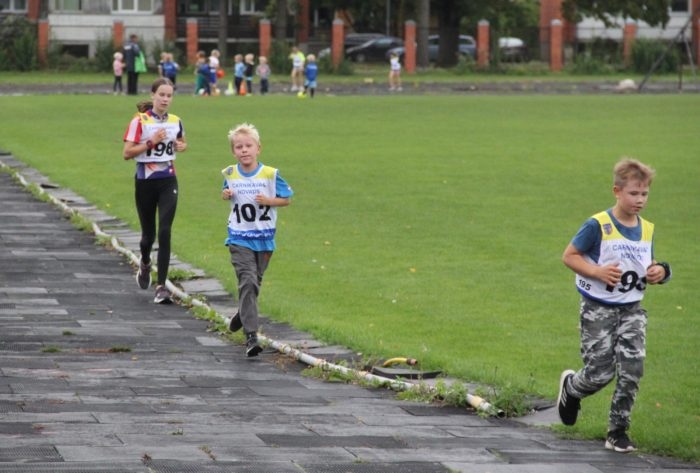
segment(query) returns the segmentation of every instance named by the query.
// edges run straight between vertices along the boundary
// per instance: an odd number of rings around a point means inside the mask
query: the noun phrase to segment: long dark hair
[[[152,94],[156,92],[160,86],[164,85],[168,85],[174,88],[174,85],[170,79],[166,78],[158,78],[152,83],[151,90]],[[153,102],[150,100],[145,100],[137,103],[136,107],[139,113],[144,113],[153,107]]]

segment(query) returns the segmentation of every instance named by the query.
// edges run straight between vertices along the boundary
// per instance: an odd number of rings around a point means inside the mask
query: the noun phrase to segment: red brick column
[[[268,19],[262,19],[259,23],[259,44],[260,42],[259,56],[264,56],[269,58],[269,56],[271,49],[271,21]]]
[[[198,23],[196,18],[188,18],[186,25],[186,51],[188,64],[196,64],[196,55],[199,48],[198,27]]]
[[[28,0],[27,5],[27,19],[30,21],[38,21],[40,16],[40,0]]]
[[[114,48],[118,50],[122,48],[124,43],[124,24],[122,20],[113,20],[113,44]]]
[[[632,52],[633,45],[635,41],[637,32],[637,26],[636,22],[632,21],[627,21],[624,26],[623,33],[623,64],[628,67],[631,62]]]
[[[541,59],[544,61],[550,61],[549,55],[551,51],[551,30],[552,20],[556,19],[561,20],[562,16],[561,11],[562,0],[540,0],[540,7],[539,34]]]
[[[296,34],[296,45],[305,45],[308,43],[309,39],[310,13],[309,0],[297,0],[297,12],[296,19],[297,23]]]
[[[176,26],[177,22],[177,2],[173,1],[164,1],[163,4],[164,28],[164,39],[167,41],[175,41],[177,37],[177,30]]]
[[[44,19],[38,20],[38,57],[39,63],[42,67],[46,67],[48,64],[49,33],[49,27],[48,20]]]
[[[416,71],[416,22],[412,20],[405,21],[404,48],[404,68],[408,74],[414,74]]]
[[[561,71],[563,64],[563,29],[562,20],[555,19],[551,21],[550,48],[550,70],[553,72],[557,72]]]
[[[331,55],[333,67],[338,67],[344,56],[344,24],[343,20],[337,18],[333,21],[332,30]]]
[[[478,22],[477,39],[477,64],[479,68],[486,68],[489,66],[490,44],[490,23],[484,19]]]

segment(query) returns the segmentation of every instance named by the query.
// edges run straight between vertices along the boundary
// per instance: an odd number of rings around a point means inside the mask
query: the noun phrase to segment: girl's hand
[[[229,189],[224,189],[222,192],[222,199],[226,200],[230,200],[233,196],[233,192]]]
[[[175,150],[178,152],[182,152],[186,150],[187,148],[187,144],[184,140],[180,138],[175,141]]]
[[[163,141],[167,138],[167,134],[166,129],[162,128],[157,131],[156,131],[151,139],[151,140],[154,144],[154,145],[159,143]]]
[[[255,198],[256,203],[263,205],[270,205],[269,200],[264,194],[257,194]]]

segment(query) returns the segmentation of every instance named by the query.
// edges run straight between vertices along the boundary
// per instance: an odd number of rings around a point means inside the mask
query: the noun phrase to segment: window
[[[152,0],[112,0],[112,10],[122,12],[151,12],[153,9]]]
[[[262,14],[267,6],[268,1],[264,0],[240,0],[240,11],[239,9],[241,15],[255,15]]]
[[[687,0],[671,0],[671,12],[689,13],[690,9],[689,8],[689,1]]]
[[[80,11],[82,10],[82,0],[53,0],[53,6],[52,11],[65,11],[69,12]]]
[[[0,11],[7,12],[27,12],[27,0],[0,0]]]

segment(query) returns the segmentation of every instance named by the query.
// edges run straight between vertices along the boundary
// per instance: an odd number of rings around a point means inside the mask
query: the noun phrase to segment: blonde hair
[[[317,59],[316,58],[314,54],[310,54],[306,56],[307,61],[313,62]]]
[[[651,186],[651,184],[656,172],[653,168],[635,159],[629,158],[623,158],[614,165],[613,173],[614,185],[620,188],[624,188],[627,183],[631,180],[637,180],[645,183]]]
[[[229,143],[233,144],[236,137],[240,135],[247,136],[251,137],[259,146],[261,145],[259,132],[256,127],[252,124],[248,123],[242,123],[231,129],[228,134]]]
[[[120,52],[115,52],[113,56],[115,60],[116,59],[121,60],[123,59],[123,54]]]

